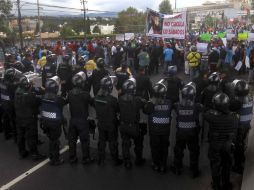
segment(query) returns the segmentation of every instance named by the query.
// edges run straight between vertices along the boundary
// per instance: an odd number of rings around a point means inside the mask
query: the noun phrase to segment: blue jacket
[[[173,49],[169,48],[164,49],[164,53],[163,51],[164,57],[164,61],[172,61],[173,55],[174,54]]]

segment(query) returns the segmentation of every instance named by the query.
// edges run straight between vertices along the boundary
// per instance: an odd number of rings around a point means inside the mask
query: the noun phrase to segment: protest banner
[[[163,19],[160,13],[157,12],[150,9],[147,9],[147,13],[146,26],[146,30],[147,36],[160,37],[162,33],[162,29]]]
[[[125,40],[128,40],[126,41],[131,40],[135,38],[135,34],[133,33],[127,33],[123,34],[125,35]]]
[[[204,33],[200,35],[200,39],[203,41],[210,42],[212,37],[213,36],[209,33]]]
[[[226,33],[224,32],[219,32],[217,35],[218,38],[222,38],[221,39],[226,37]]]
[[[249,42],[254,41],[254,33],[249,33],[248,36],[248,40]]]
[[[186,31],[186,25],[187,27],[186,18],[186,12],[183,12],[178,14],[172,15],[164,15],[162,31],[162,36],[165,38],[184,39],[185,39]]]
[[[117,34],[116,37],[116,41],[125,41],[125,34]]]
[[[244,41],[248,39],[248,33],[246,32],[242,32],[244,33],[238,33],[238,40],[240,41]]]
[[[150,9],[147,10],[146,32],[147,36],[158,37],[166,38],[170,39],[174,38],[175,39],[185,39],[186,33],[187,22],[186,19],[186,11],[184,12],[172,15],[164,15]]]
[[[196,48],[197,46],[197,52],[202,53],[206,53],[207,52],[208,44],[209,43],[197,43]]]
[[[233,40],[231,39],[235,38],[236,35],[231,33],[227,33],[226,36],[227,41],[228,40]]]

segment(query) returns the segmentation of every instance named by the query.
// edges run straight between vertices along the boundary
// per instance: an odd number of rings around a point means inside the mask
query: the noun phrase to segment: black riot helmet
[[[169,66],[168,69],[168,75],[171,76],[171,77],[176,75],[177,71],[177,67],[175,66]]]
[[[24,75],[22,75],[19,79],[19,86],[24,89],[27,90],[31,87],[32,84],[31,83],[28,78]]]
[[[86,79],[86,74],[82,71],[78,73],[73,76],[72,81],[72,82],[75,87],[80,87],[81,89],[84,85],[84,83]]]
[[[46,59],[48,63],[54,63],[55,59],[55,54],[50,54],[48,55],[47,55]]]
[[[4,80],[8,82],[13,82],[17,80],[22,74],[22,72],[14,68],[10,68],[6,70],[5,71],[4,76]]]
[[[15,77],[15,75],[16,73],[14,68],[10,68],[6,70],[5,71],[4,76],[4,80],[10,82],[14,81]]]
[[[249,86],[246,81],[242,80],[234,80],[233,83],[233,85],[236,97],[237,96],[247,96],[249,93]]]
[[[136,92],[136,80],[133,78],[131,78],[127,80],[123,83],[122,90],[122,92],[125,94],[129,94],[134,95]]]
[[[105,63],[103,58],[98,58],[96,62],[97,67],[101,69],[104,68]]]
[[[220,74],[217,72],[213,72],[208,78],[209,84],[218,85],[220,81]]]
[[[25,67],[24,67],[23,63],[22,63],[19,61],[16,62],[10,66],[20,71],[24,71]]]
[[[59,89],[60,79],[58,76],[55,76],[51,78],[46,81],[45,88],[46,93],[52,93],[57,94]]]
[[[128,68],[128,65],[126,61],[122,60],[121,64],[121,68],[124,70]]]
[[[224,93],[218,93],[214,95],[212,99],[213,105],[214,103],[214,108],[219,111],[225,113],[227,113],[229,108],[229,105],[230,101],[228,96]]]
[[[182,98],[186,100],[189,100],[194,101],[196,94],[196,85],[192,82],[189,83],[183,87],[182,92],[181,90],[182,94]]]
[[[107,77],[102,78],[100,82],[100,89],[103,94],[111,94],[111,93],[113,89],[113,82],[110,76],[105,76]]]
[[[165,97],[167,91],[167,87],[160,81],[161,82],[156,83],[153,88],[153,91],[156,98],[161,98]]]
[[[63,63],[68,64],[70,60],[70,56],[68,55],[64,55],[63,58]]]

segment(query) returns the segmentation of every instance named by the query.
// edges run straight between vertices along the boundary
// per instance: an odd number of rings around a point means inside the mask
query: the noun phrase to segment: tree
[[[91,25],[90,20],[90,19],[88,16],[86,22],[86,26],[85,33],[87,34],[91,34],[90,25]]]
[[[11,1],[9,0],[0,0],[0,32],[3,32],[7,34],[7,35],[11,33],[11,32],[8,26],[8,21],[7,23],[8,18],[10,15],[13,5]]]
[[[132,7],[130,7],[118,13],[118,18],[116,19],[115,30],[116,33],[125,33],[129,32],[138,33],[143,33],[145,28],[145,21],[146,16],[144,12],[140,12],[136,9]]]
[[[97,24],[93,29],[92,33],[93,31],[93,33],[97,33],[101,34],[101,30]]]
[[[173,14],[172,6],[171,5],[169,0],[163,0],[159,5],[159,12],[163,14]]]
[[[67,26],[65,26],[61,29],[60,34],[60,36],[65,39],[66,38],[71,36],[75,36],[75,34],[74,30]]]

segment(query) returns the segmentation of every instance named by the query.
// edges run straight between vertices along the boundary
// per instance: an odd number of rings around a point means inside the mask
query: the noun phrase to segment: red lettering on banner
[[[164,34],[180,35],[184,35],[185,34],[185,30],[173,29],[165,29],[161,32]]]
[[[170,26],[171,22],[169,20],[168,22],[164,22],[164,26]]]
[[[174,17],[172,18],[177,19],[182,19],[182,14],[180,14]]]
[[[184,26],[184,22],[171,22],[171,26],[178,27],[179,27],[182,26],[180,27]]]

